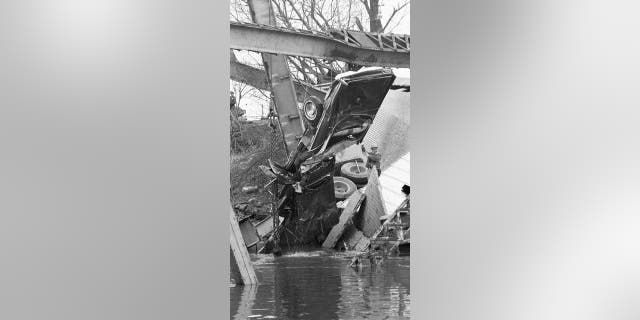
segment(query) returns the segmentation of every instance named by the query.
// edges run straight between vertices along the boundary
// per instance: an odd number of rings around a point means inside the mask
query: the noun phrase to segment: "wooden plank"
[[[363,234],[360,230],[352,226],[352,227],[347,230],[343,236],[343,240],[347,245],[348,250],[363,251],[369,246],[370,242],[369,238]]]
[[[273,218],[274,217],[270,216],[261,221],[255,226],[257,231],[260,238],[264,238],[265,237],[272,232],[274,227]]]
[[[370,245],[370,239],[365,236],[363,236],[356,245],[355,244],[354,250],[359,251],[365,251]]]
[[[321,246],[324,248],[334,248],[337,242],[342,236],[348,223],[351,221],[355,214],[358,210],[361,204],[364,199],[364,194],[360,190],[356,190],[347,200],[347,204],[342,213],[337,224],[333,226],[327,237]]]
[[[249,254],[245,245],[238,222],[232,209],[230,211],[230,246],[233,257],[232,262],[234,262],[237,267],[240,274],[240,279],[233,279],[239,284],[249,285],[258,283],[256,274],[251,263]]]
[[[234,256],[233,250],[229,250],[230,258],[230,278],[232,279],[234,284],[242,284],[242,276],[238,267],[236,260]]]
[[[368,180],[368,183],[365,190],[365,195],[366,199],[363,205],[364,207],[363,213],[358,228],[363,232],[365,236],[370,237],[374,235],[380,226],[380,217],[386,215],[385,207],[376,170],[371,170]]]

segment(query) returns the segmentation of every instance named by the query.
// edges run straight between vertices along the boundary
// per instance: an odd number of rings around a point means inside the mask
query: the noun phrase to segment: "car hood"
[[[367,68],[356,72],[345,73],[337,76],[325,98],[321,118],[316,126],[306,131],[303,139],[307,141],[307,150],[315,154],[320,154],[329,151],[336,152],[352,144],[360,143],[366,134],[395,78],[394,74],[390,69],[376,68]]]

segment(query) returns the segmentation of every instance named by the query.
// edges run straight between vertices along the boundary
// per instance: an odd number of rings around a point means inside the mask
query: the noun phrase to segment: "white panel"
[[[393,213],[395,210],[402,202],[405,198],[403,193],[401,191],[403,184],[410,185],[410,153],[407,153],[383,171],[380,177],[380,184],[384,203],[388,214]]]

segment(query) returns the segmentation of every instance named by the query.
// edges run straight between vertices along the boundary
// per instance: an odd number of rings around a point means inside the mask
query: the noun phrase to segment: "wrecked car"
[[[274,192],[279,200],[276,207],[277,213],[285,219],[265,245],[265,253],[285,243],[290,248],[309,245],[320,244],[331,228],[338,220],[339,210],[336,204],[336,193],[333,174],[335,165],[335,154],[354,144],[362,142],[394,80],[395,76],[391,70],[382,68],[365,68],[357,72],[350,72],[337,75],[323,101],[317,98],[311,98],[302,105],[301,112],[305,129],[296,149],[291,152],[286,163],[282,164],[269,160],[269,166],[261,166],[262,171],[273,178]]]

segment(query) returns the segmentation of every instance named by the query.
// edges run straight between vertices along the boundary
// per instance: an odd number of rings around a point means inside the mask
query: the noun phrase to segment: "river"
[[[372,269],[368,262],[360,269],[355,269],[349,266],[349,257],[342,253],[318,251],[289,254],[275,258],[270,255],[251,255],[260,284],[255,286],[236,286],[230,288],[230,305],[231,319],[316,319],[321,320],[344,319],[410,319],[410,280],[409,257],[390,257]]]

